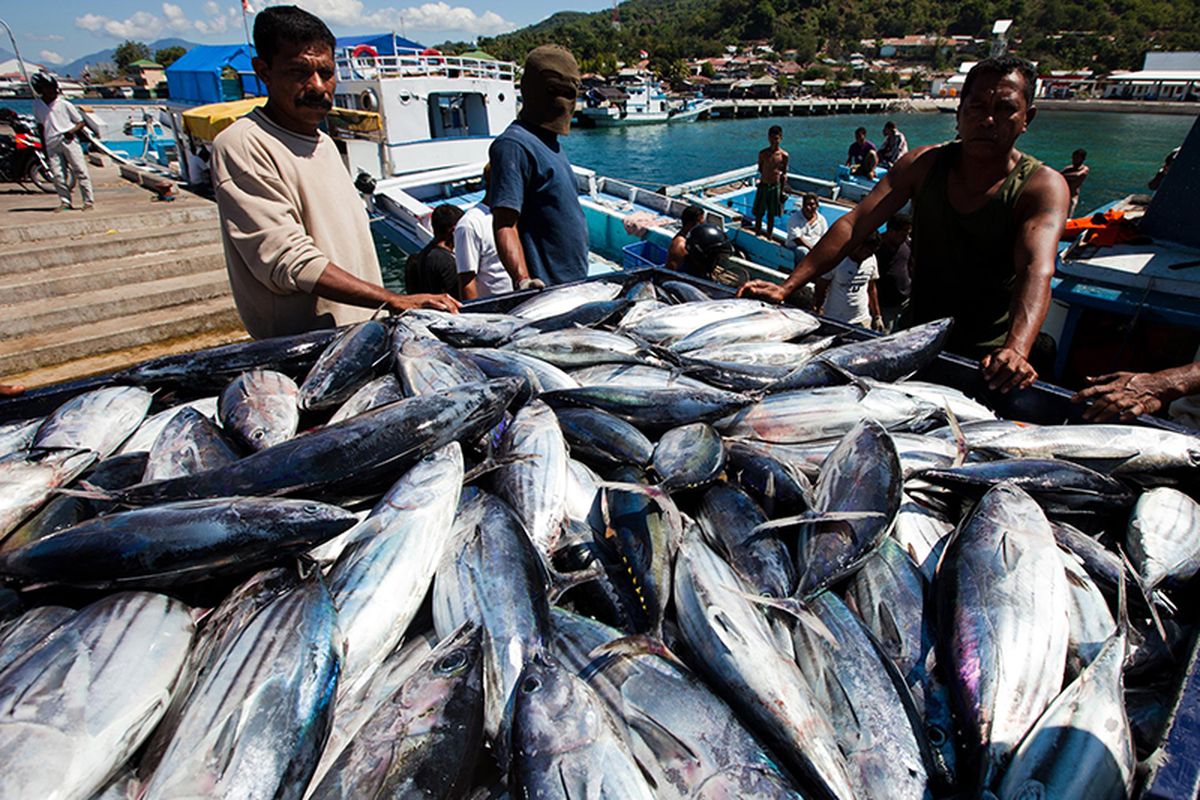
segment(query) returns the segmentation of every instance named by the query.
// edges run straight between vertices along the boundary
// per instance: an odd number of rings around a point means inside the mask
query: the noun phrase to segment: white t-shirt
[[[456,265],[458,273],[475,273],[478,296],[482,298],[504,293],[512,292],[514,288],[510,276],[499,259],[494,239],[492,211],[481,202],[466,211],[456,226],[454,236]]]
[[[868,295],[868,285],[871,280],[878,280],[879,276],[876,257],[872,255],[859,263],[848,257],[843,260],[836,268],[825,276],[829,281],[823,309],[824,316],[854,325],[869,326],[871,322]]]
[[[798,208],[790,214],[786,223],[787,237],[786,245],[793,249],[799,246],[805,246],[811,249],[816,243],[828,230],[828,223],[818,210],[810,222],[804,215],[802,209]]]
[[[40,98],[35,98],[33,102],[34,116],[43,127],[46,139],[45,145],[49,147],[62,141],[63,135],[84,119],[81,114],[72,103],[60,95],[48,105]]]

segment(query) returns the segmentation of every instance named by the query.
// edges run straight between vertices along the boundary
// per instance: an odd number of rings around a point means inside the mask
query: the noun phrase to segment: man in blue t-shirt
[[[497,254],[519,290],[580,280],[588,275],[588,236],[585,216],[578,198],[573,170],[556,137],[568,134],[580,82],[580,70],[571,52],[557,45],[543,45],[532,50],[526,58],[521,83],[523,107],[519,117],[493,142],[489,150],[493,220]]]

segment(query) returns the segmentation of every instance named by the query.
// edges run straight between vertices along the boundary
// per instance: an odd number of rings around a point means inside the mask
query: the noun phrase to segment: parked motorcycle
[[[0,121],[10,126],[13,132],[12,136],[0,134],[0,181],[20,183],[24,189],[28,183],[43,192],[54,193],[55,186],[52,172],[34,121],[9,109],[0,109]],[[68,183],[74,183],[74,175],[67,172]]]

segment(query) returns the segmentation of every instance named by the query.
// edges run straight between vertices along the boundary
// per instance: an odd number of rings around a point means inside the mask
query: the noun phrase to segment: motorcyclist
[[[721,256],[732,254],[732,247],[722,230],[713,224],[699,224],[688,233],[686,241],[686,254],[680,269],[694,276],[712,280],[713,271]]]

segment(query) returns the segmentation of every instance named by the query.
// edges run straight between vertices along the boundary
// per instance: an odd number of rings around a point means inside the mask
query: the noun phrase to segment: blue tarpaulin
[[[254,55],[254,47],[244,44],[228,45],[197,45],[167,68],[166,73],[171,100],[189,103],[206,104],[240,99],[245,96],[265,95],[265,87],[261,87],[253,72],[251,61]],[[221,80],[225,67],[231,67],[238,75],[238,80]]]
[[[337,46],[339,50],[345,49],[350,50],[364,44],[373,47],[377,54],[383,56],[395,55],[399,52],[424,50],[425,46],[421,44],[395,35],[391,33],[385,34],[372,34],[337,37]]]

